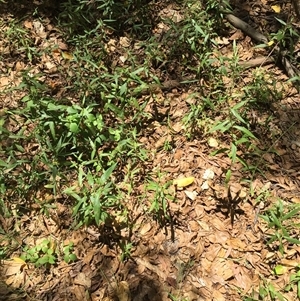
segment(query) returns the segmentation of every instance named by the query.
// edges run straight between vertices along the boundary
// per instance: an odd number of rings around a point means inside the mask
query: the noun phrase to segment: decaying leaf
[[[26,262],[24,265],[24,261],[21,259],[17,260],[16,258],[11,261],[8,260],[4,260],[1,265],[1,275],[4,276],[9,276],[17,274],[21,272],[22,270],[26,265]]]
[[[147,233],[152,227],[150,223],[147,223],[143,225],[140,230],[140,234],[143,235]]]
[[[62,51],[61,53],[63,58],[66,60],[73,60],[74,58],[72,54],[72,53],[66,51]]]
[[[125,281],[121,281],[118,286],[116,290],[116,293],[119,301],[130,301],[131,299],[130,295],[129,284]]]

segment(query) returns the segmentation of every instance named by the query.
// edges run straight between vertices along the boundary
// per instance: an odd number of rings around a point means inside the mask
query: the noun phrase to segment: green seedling
[[[77,256],[73,253],[74,251],[74,244],[75,243],[71,242],[69,244],[63,247],[63,250],[64,260],[66,263],[70,263],[75,261],[77,260]]]
[[[278,248],[281,254],[283,255],[285,251],[284,244],[286,242],[290,244],[300,244],[300,239],[296,238],[292,234],[295,228],[298,228],[298,225],[294,223],[293,218],[294,217],[299,214],[300,210],[300,205],[284,205],[283,201],[279,199],[276,204],[262,215],[261,218],[267,222],[270,229],[271,233],[268,234],[269,238],[267,242],[268,245],[278,244]]]
[[[151,197],[151,205],[149,210],[150,212],[154,212],[157,217],[161,220],[168,219],[170,218],[168,210],[168,202],[170,201],[174,201],[174,190],[172,193],[171,188],[172,181],[169,181],[165,183],[164,184],[163,174],[162,176],[159,172],[158,177],[159,181],[152,180],[148,180],[148,183],[146,187],[146,191],[150,193]]]
[[[47,266],[55,264],[57,261],[57,256],[55,248],[55,244],[49,239],[44,239],[43,241],[36,246],[32,247],[31,248],[27,246],[23,249],[23,254],[19,257],[22,259],[26,262],[28,262],[32,263],[37,267],[39,267],[43,265]]]
[[[130,258],[131,256],[131,252],[133,245],[132,243],[125,243],[125,244],[121,246],[122,251],[121,256],[121,261],[125,261],[125,260]]]

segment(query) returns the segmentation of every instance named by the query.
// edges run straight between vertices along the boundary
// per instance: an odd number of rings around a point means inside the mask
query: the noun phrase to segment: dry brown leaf
[[[142,265],[144,266],[151,271],[155,273],[161,278],[165,280],[167,276],[162,270],[157,267],[153,265],[148,261],[144,260],[146,259],[136,258],[136,262],[140,265]]]
[[[85,301],[86,300],[85,297],[85,290],[83,286],[80,286],[76,285],[71,288],[72,294],[73,292],[76,297],[76,300],[81,300]]]
[[[130,47],[131,43],[130,39],[126,37],[120,37],[120,45],[125,48],[126,48]]]
[[[236,266],[236,269],[234,270],[235,274],[234,276],[235,276],[236,283],[234,284],[241,288],[243,288],[244,292],[245,293],[249,292],[252,286],[252,280],[249,275],[251,275],[250,274],[249,270],[241,266]]]
[[[247,244],[239,239],[240,238],[233,238],[226,240],[226,243],[228,246],[238,250],[243,251],[247,248]]]
[[[74,280],[74,284],[81,285],[85,287],[86,288],[90,288],[91,286],[91,279],[88,277],[83,273],[79,273],[75,278]]]
[[[152,227],[153,226],[149,223],[147,223],[143,225],[140,230],[140,234],[143,235],[147,233]]]
[[[213,290],[212,296],[214,301],[224,301],[226,300],[223,294],[217,290]]]
[[[285,258],[281,259],[280,263],[285,266],[290,267],[295,267],[299,266],[300,263],[299,260],[294,260],[284,259]]]
[[[116,294],[118,298],[119,301],[130,301],[131,299],[129,287],[129,284],[125,281],[121,281],[118,285],[116,290]]]
[[[24,27],[28,29],[32,29],[33,27],[33,25],[31,21],[25,20],[23,24],[24,24]]]
[[[1,275],[4,276],[9,276],[17,274],[21,272],[26,265],[23,260],[18,261],[14,260],[14,261],[3,260],[1,264]]]

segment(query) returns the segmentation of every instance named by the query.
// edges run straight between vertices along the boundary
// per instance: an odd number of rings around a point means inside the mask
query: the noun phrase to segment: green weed
[[[270,229],[270,233],[267,233],[268,238],[267,244],[273,247],[278,249],[282,255],[285,253],[285,244],[300,244],[300,240],[296,238],[295,231],[299,226],[298,224],[293,222],[293,218],[299,213],[300,209],[300,205],[285,205],[282,200],[279,199],[275,205],[264,213],[261,218],[267,222]]]
[[[23,254],[19,257],[26,262],[33,263],[36,267],[53,265],[57,263],[58,259],[58,253],[56,243],[50,239],[43,239],[40,243],[33,247],[25,246],[23,249]],[[74,249],[74,245],[71,241],[70,243],[64,246],[62,250],[63,259],[67,263],[73,262],[77,260],[77,256],[73,253]]]
[[[36,246],[32,247],[25,246],[23,250],[23,254],[19,257],[22,259],[26,262],[34,263],[36,265],[35,266],[39,267],[43,265],[51,265],[56,263],[57,261],[57,256],[55,248],[56,247],[54,243],[49,239],[44,239],[43,241]]]
[[[148,191],[148,193],[149,193],[151,205],[150,204],[149,212],[153,212],[158,218],[158,219],[162,221],[165,220],[169,220],[170,218],[168,207],[169,205],[167,204],[171,201],[174,201],[175,197],[171,190],[171,186],[172,182],[170,181],[165,182],[164,175],[158,172],[158,178],[157,180],[151,179],[148,180],[148,184],[146,186],[146,196]]]

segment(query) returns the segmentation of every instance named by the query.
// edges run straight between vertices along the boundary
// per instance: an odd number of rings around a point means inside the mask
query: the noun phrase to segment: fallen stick
[[[256,41],[260,43],[268,44],[268,38],[259,32],[257,31],[248,24],[237,17],[231,14],[226,14],[226,17],[229,22],[235,27],[241,30]],[[285,69],[286,72],[290,78],[294,78],[298,76],[299,77],[300,72],[292,65],[277,45],[274,49],[277,54],[278,54],[278,58],[281,63]],[[300,88],[299,83],[300,85],[299,79],[298,79],[293,82],[299,93]],[[275,59],[273,59],[274,61],[275,63]]]

